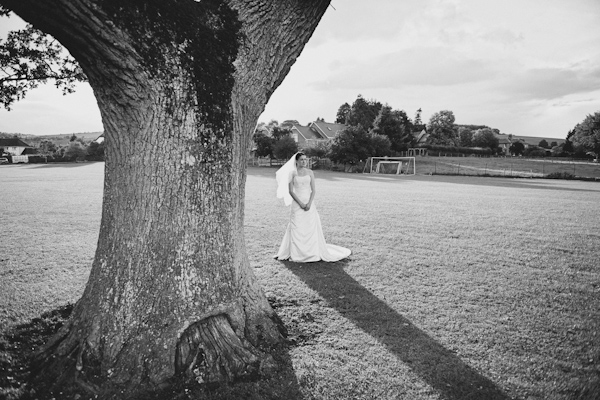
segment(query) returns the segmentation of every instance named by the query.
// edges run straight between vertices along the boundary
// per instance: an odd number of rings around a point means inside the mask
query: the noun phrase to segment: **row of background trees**
[[[337,163],[348,164],[355,164],[372,156],[397,156],[417,145],[416,140],[425,129],[428,135],[426,142],[418,145],[429,149],[433,153],[491,155],[497,155],[503,152],[499,145],[499,130],[483,125],[460,125],[455,123],[455,117],[453,111],[445,110],[434,113],[427,124],[423,124],[421,117],[421,109],[417,110],[412,120],[404,110],[397,110],[388,105],[375,100],[368,100],[359,95],[352,104],[344,103],[339,107],[335,122],[348,126],[329,144],[303,149],[309,156],[326,157]],[[506,136],[512,143],[508,151],[513,155],[520,156],[544,157],[550,155],[555,156],[583,158],[597,158],[600,153],[599,112],[589,116],[569,133],[563,143],[541,139],[537,146],[525,144],[511,135]],[[254,136],[257,156],[281,159],[287,159],[299,149],[291,134],[291,127],[299,122],[292,120],[286,120],[280,125],[275,121],[261,125]]]
[[[600,157],[600,111],[590,114],[580,123],[578,123],[567,135],[565,145],[570,147],[567,149],[576,154],[580,154],[584,152],[586,156],[594,157],[597,162]]]
[[[336,123],[342,123],[348,126],[333,142],[330,149],[329,156],[334,162],[349,164],[355,164],[372,156],[394,156],[403,155],[409,148],[417,146],[425,147],[431,150],[452,153],[496,154],[499,142],[492,129],[486,126],[459,126],[455,124],[455,118],[452,111],[445,110],[432,114],[428,124],[423,124],[421,116],[422,110],[418,108],[412,120],[404,110],[397,110],[388,105],[375,100],[367,100],[359,95],[352,105],[345,103],[337,110]],[[428,135],[425,143],[417,143],[418,138],[425,130]],[[458,128],[462,129],[462,142],[458,132]]]
[[[374,100],[367,100],[359,95],[352,105],[345,103],[339,108],[335,122],[344,124],[348,127],[342,131],[330,145],[323,143],[303,150],[307,155],[317,157],[326,157],[335,162],[350,164],[354,164],[371,156],[386,155],[392,155],[407,150],[414,139],[413,131],[424,128],[420,121],[420,110],[414,124],[404,110],[394,110],[389,106]],[[298,146],[291,135],[291,127],[299,122],[292,120],[288,120],[279,125],[276,120],[266,124],[260,124],[254,136],[257,156],[284,159],[290,157],[298,150]],[[322,117],[316,119],[322,121]]]
[[[398,156],[415,145],[416,138],[425,128],[429,135],[425,147],[433,151],[452,153],[492,155],[499,152],[498,130],[482,125],[457,125],[452,111],[444,110],[433,114],[427,125],[421,122],[421,109],[417,110],[414,119],[410,119],[404,110],[396,110],[375,100],[367,100],[359,95],[352,105],[345,103],[339,107],[335,122],[348,126],[331,144],[321,144],[303,150],[311,157],[328,158],[337,163],[355,164],[372,156]],[[511,155],[520,156],[546,157],[550,151],[551,156],[600,159],[600,111],[588,116],[569,131],[564,142],[559,144],[555,141],[549,143],[542,138],[537,146],[525,146],[520,140],[514,140],[509,149]],[[30,162],[104,161],[104,143],[86,140],[73,134],[66,145],[60,145],[49,139],[42,139],[30,155]],[[260,123],[254,135],[257,156],[275,159],[287,159],[300,149],[291,134],[291,128],[299,123],[295,120],[278,121],[272,120],[268,124]],[[19,138],[19,135],[0,133],[0,138]],[[506,135],[512,140],[512,135]]]
[[[88,161],[104,161],[104,143],[99,143],[95,141],[87,141],[82,137],[78,137],[74,133],[69,139],[68,143],[64,145],[60,145],[49,139],[42,139],[38,144],[34,146],[31,152],[28,152],[29,162],[61,162]],[[0,133],[0,138],[20,138],[19,135]],[[4,149],[0,149],[0,154],[4,153]]]

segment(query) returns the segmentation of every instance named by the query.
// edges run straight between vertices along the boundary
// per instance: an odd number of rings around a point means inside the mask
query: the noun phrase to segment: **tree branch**
[[[56,87],[63,90],[63,94],[74,92],[74,82],[88,80],[77,63],[55,39],[28,24],[25,29],[9,32],[6,40],[0,40],[0,104],[9,111],[13,103],[24,98],[28,91],[35,88],[49,80],[53,80]],[[7,16],[10,11],[0,6],[0,16]]]

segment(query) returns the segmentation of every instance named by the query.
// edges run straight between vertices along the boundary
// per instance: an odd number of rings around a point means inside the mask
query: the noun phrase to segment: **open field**
[[[596,182],[452,176],[374,176],[316,171],[318,205],[327,241],[353,249],[351,259],[337,263],[297,264],[273,260],[285,228],[289,211],[275,199],[274,169],[251,167],[246,188],[246,238],[250,261],[269,299],[288,328],[290,345],[286,355],[291,372],[268,380],[203,393],[207,398],[300,399],[595,399],[600,397],[600,240],[600,184]],[[12,165],[0,167],[0,200],[3,228],[0,232],[0,330],[7,332],[41,314],[76,300],[81,295],[95,249],[100,219],[103,163],[47,165]],[[6,365],[7,342],[0,340],[0,368]],[[0,379],[0,390],[10,391],[11,382]],[[193,391],[178,398],[194,398]]]

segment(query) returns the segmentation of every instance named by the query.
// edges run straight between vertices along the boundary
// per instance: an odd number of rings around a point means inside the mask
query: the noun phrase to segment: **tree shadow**
[[[409,367],[428,384],[449,400],[482,399],[511,399],[496,384],[465,363],[454,353],[443,346],[362,286],[343,270],[348,261],[331,264],[322,262],[302,264],[284,261],[284,265],[311,288],[319,293],[331,306],[353,322],[358,327],[375,338]]]
[[[60,162],[44,163],[40,163],[22,164],[28,166],[32,168],[38,168],[36,169],[45,168],[45,169],[52,168],[56,168],[71,169],[81,167],[89,166],[98,163],[105,163],[102,161],[86,161],[84,162]]]
[[[419,181],[437,182],[461,185],[472,185],[479,186],[498,187],[510,189],[533,189],[559,191],[582,192],[600,192],[600,186],[596,187],[590,186],[584,189],[566,186],[567,182],[578,182],[572,181],[556,179],[534,178],[507,177],[491,176],[447,175],[433,175],[431,176],[417,176],[411,179]]]

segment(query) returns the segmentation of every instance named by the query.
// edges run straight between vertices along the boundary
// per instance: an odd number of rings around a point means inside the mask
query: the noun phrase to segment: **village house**
[[[32,147],[18,138],[9,138],[7,139],[0,139],[0,148],[4,149],[4,153],[7,153],[13,156],[19,156],[23,154],[26,149],[32,149]]]
[[[499,142],[499,146],[502,150],[502,154],[509,155],[510,155],[510,150],[509,150],[512,143],[510,139],[507,135],[498,135],[496,134],[497,139],[498,137]]]
[[[326,144],[331,142],[339,132],[346,128],[346,125],[342,124],[330,123],[323,121],[310,122],[308,126],[303,126],[299,124],[294,124],[291,129],[291,135],[298,144],[299,148],[306,148],[318,146],[320,144]]]

